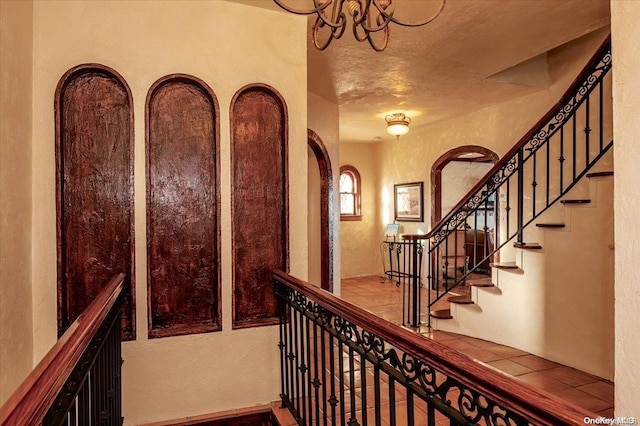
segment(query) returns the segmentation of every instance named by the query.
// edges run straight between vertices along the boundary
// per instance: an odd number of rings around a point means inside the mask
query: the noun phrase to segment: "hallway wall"
[[[33,353],[31,274],[31,191],[32,57],[33,1],[0,1],[0,8],[0,73],[2,77],[0,92],[0,115],[2,122],[0,126],[0,406],[32,369]]]
[[[637,218],[640,211],[640,194],[638,160],[640,156],[640,96],[640,26],[640,2],[611,0],[613,58],[614,146],[616,161],[614,192],[615,236],[616,253],[615,260],[615,339],[616,343],[615,352],[615,416],[640,416],[640,340],[637,332],[640,321],[640,269],[637,264],[640,257],[640,246],[637,241],[640,234],[640,223]]]
[[[49,1],[34,3],[34,76],[33,181],[33,276],[35,357],[38,362],[56,340],[56,231],[53,97],[58,79],[70,68],[82,63],[102,63],[118,71],[132,88],[135,128],[135,240],[137,340],[123,343],[123,389],[124,415],[128,425],[233,409],[276,400],[279,393],[279,374],[278,331],[276,326],[231,330],[232,295],[230,146],[229,111],[232,96],[244,85],[257,82],[270,85],[281,93],[287,104],[289,116],[289,181],[290,267],[292,275],[305,279],[307,275],[307,199],[293,194],[306,194],[307,177],[306,20],[300,17],[227,2],[207,1],[182,2],[126,1]],[[148,90],[157,79],[172,73],[191,74],[205,81],[214,91],[220,106],[222,332],[152,339],[147,339],[146,185],[145,172],[145,102]]]

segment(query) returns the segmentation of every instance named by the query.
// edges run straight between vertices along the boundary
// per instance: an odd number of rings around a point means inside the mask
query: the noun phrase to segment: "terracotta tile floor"
[[[470,337],[429,329],[426,326],[417,331],[426,337],[430,338],[515,377],[534,387],[540,388],[557,396],[605,417],[613,417],[614,384],[586,373],[527,353],[517,349]],[[402,290],[389,281],[381,282],[380,277],[359,277],[342,280],[342,297],[351,302],[397,324],[402,324]],[[447,309],[450,305],[444,299],[436,304],[435,309]]]

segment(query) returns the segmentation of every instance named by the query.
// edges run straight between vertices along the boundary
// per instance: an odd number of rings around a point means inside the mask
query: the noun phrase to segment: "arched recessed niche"
[[[111,68],[98,64],[85,64],[73,68],[63,75],[58,84],[55,95],[55,104],[57,245],[58,331],[60,336],[84,310],[114,275],[121,272],[127,275],[123,291],[124,303],[122,314],[122,335],[125,340],[135,340],[134,230],[133,179],[133,112],[131,91],[123,78]]]
[[[288,126],[286,105],[282,97],[275,89],[263,84],[253,84],[241,88],[232,99],[230,115],[231,127],[232,214],[233,290],[233,328],[240,328],[276,324],[278,320],[277,301],[270,270],[274,268],[288,270],[288,219],[287,142]]]
[[[174,74],[159,79],[149,90],[146,106],[147,226],[147,258],[149,338],[210,332],[221,329],[220,253],[219,140],[218,136],[219,118],[217,101],[213,92],[202,80],[183,74]]]

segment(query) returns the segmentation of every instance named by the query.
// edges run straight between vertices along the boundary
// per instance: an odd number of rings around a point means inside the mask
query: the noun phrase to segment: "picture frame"
[[[423,182],[411,182],[413,183],[394,184],[394,209],[395,221],[414,222],[424,222],[424,205]]]

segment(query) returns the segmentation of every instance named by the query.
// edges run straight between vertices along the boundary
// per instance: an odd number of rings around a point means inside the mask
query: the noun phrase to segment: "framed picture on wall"
[[[412,183],[398,184],[394,185],[394,212],[396,221],[415,222],[422,222],[424,214],[423,182],[414,182]]]

